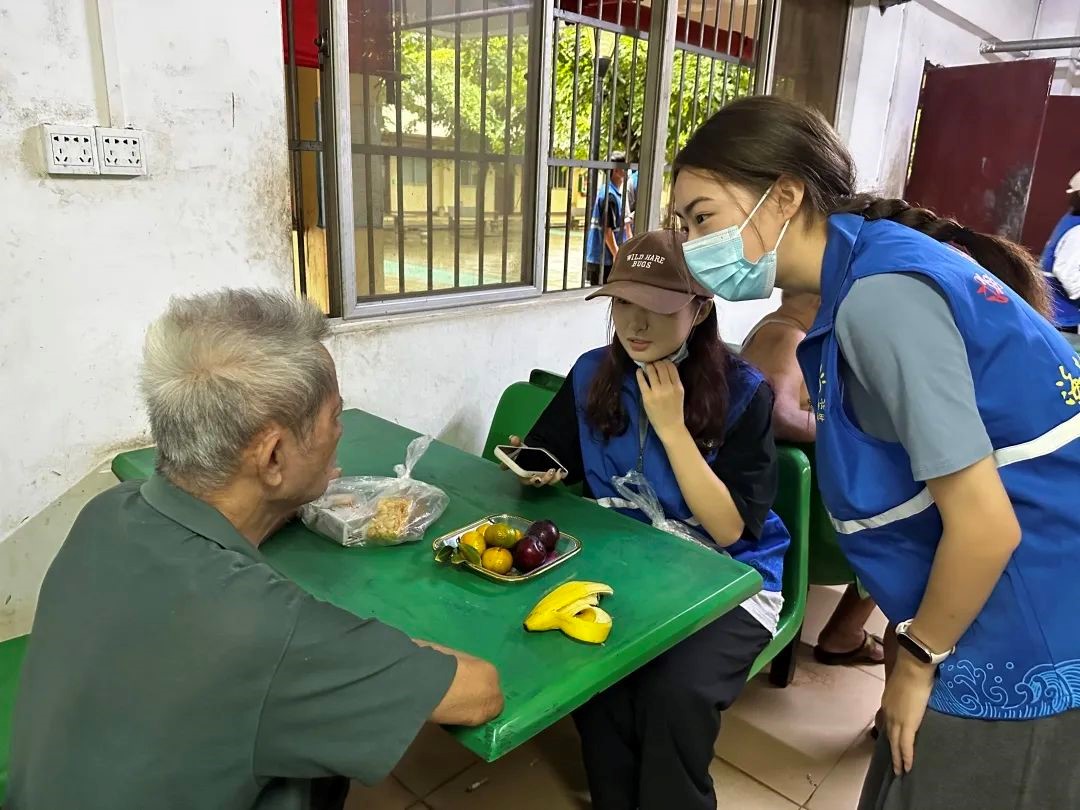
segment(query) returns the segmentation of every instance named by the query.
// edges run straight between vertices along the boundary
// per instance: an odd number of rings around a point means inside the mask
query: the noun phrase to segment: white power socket
[[[96,139],[94,129],[89,127],[41,124],[43,150],[46,169],[50,175],[96,175],[100,173]]]
[[[146,132],[139,130],[96,127],[94,131],[100,164],[100,174],[118,176],[144,176],[148,173],[145,147],[146,141]]]

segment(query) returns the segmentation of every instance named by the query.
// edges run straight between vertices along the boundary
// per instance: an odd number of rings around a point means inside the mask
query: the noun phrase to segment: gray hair
[[[196,492],[214,491],[225,485],[236,473],[244,448],[271,423],[281,424],[303,438],[309,434],[319,410],[335,389],[334,363],[320,342],[330,334],[326,318],[313,303],[284,292],[253,289],[230,289],[189,297],[173,297],[166,312],[150,326],[145,341],[140,386],[148,409],[151,431],[157,446],[157,469],[163,476]]]

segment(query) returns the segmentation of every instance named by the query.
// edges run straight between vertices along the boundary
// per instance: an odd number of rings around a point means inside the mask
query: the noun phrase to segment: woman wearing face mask
[[[641,521],[648,518],[621,497],[612,480],[638,470],[654,489],[668,519],[679,521],[706,545],[755,567],[764,579],[763,591],[590,701],[574,715],[582,740],[593,806],[599,810],[714,810],[716,802],[709,770],[722,712],[738,697],[753,661],[775,633],[780,610],[783,557],[790,541],[786,529],[771,510],[778,480],[771,425],[772,393],[758,373],[729,354],[720,339],[712,298],[687,272],[681,249],[683,236],[672,230],[642,234],[622,245],[607,284],[590,297],[611,297],[614,340],[580,358],[524,443],[550,451],[569,470],[569,482],[583,481],[586,495]],[[545,485],[560,478],[554,471],[525,484]]]
[[[703,284],[729,300],[765,299],[774,288],[820,294],[822,307],[798,353],[817,419],[816,447],[819,488],[845,552],[862,581],[897,629],[901,651],[885,690],[882,708],[885,726],[864,787],[860,808],[1021,808],[1080,807],[1080,771],[1074,764],[1080,736],[1080,700],[1080,508],[1080,359],[1046,319],[1047,295],[1038,267],[1020,247],[902,202],[855,194],[853,161],[834,131],[817,113],[776,98],[752,98],[727,106],[697,132],[676,159],[675,206],[690,236],[684,248],[689,268]]]

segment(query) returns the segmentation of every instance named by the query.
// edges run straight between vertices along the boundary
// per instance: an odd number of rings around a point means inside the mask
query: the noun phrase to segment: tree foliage
[[[429,108],[435,136],[459,134],[463,150],[503,153],[508,135],[512,154],[523,154],[527,125],[526,106],[528,98],[528,39],[524,33],[513,36],[509,43],[511,64],[508,95],[507,34],[488,36],[486,54],[483,36],[462,37],[459,51],[457,38],[436,34],[431,38],[431,97],[427,95],[427,36],[422,30],[409,30],[401,34],[401,104],[413,123],[405,128],[416,134],[425,133]],[[598,57],[612,60],[601,86],[598,152],[601,160],[621,151],[636,159],[640,150],[643,122],[647,43],[636,38],[602,31],[587,25],[557,23],[551,151],[555,157],[585,160],[592,156],[591,132]],[[752,70],[675,48],[666,143],[668,159],[699,125],[725,102],[752,91]],[[384,121],[389,132],[396,129],[394,105],[389,103],[384,110]],[[481,97],[486,89],[486,105],[482,107]],[[482,125],[487,139],[480,139]]]
[[[483,37],[463,38],[458,52],[456,37],[433,35],[431,42],[431,90],[430,111],[434,134],[453,138],[456,131],[465,150],[504,153],[508,135],[512,154],[523,154],[526,128],[528,41],[524,35],[515,35],[508,44],[508,36],[504,35],[488,36],[485,50]],[[427,96],[427,37],[422,30],[403,31],[401,42],[402,106],[418,124],[410,129],[418,134],[425,133],[429,106]],[[394,107],[389,104],[384,115],[393,118]],[[390,131],[396,130],[396,122],[387,120]],[[507,81],[508,59],[511,67],[508,94]],[[481,140],[482,127],[486,134],[486,142]]]
[[[585,26],[559,25],[556,73],[553,155],[564,158],[586,159],[590,157],[590,129],[599,58],[607,57],[611,63],[601,83],[599,139],[599,159],[608,159],[610,153],[624,152],[634,160],[639,154],[643,127],[647,43],[626,35],[617,35]],[[676,47],[674,54],[665,148],[669,160],[686,140],[707,118],[727,101],[750,92],[753,76],[749,67],[738,68],[720,59],[688,52]]]

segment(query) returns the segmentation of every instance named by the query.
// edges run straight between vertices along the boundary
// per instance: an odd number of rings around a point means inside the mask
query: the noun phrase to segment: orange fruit
[[[482,555],[487,548],[487,545],[482,534],[476,530],[468,532],[461,536],[460,541],[461,544],[471,546],[478,554]]]
[[[485,541],[490,548],[492,546],[504,549],[508,549],[513,547],[517,541],[517,536],[515,532],[512,528],[505,524],[496,523],[487,527],[484,536]]]
[[[505,574],[511,570],[513,563],[513,557],[510,551],[504,548],[496,547],[490,548],[483,552],[482,559],[482,566],[487,570],[500,574]]]

